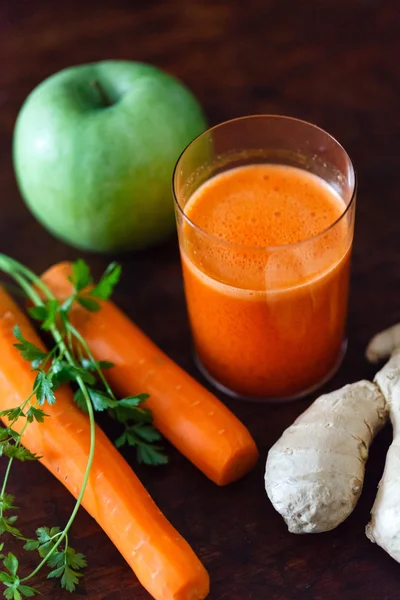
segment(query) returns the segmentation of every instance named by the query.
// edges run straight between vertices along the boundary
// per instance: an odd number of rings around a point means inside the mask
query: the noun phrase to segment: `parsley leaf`
[[[137,407],[143,402],[150,397],[149,396],[148,394],[138,394],[138,395],[126,397],[118,401],[118,406],[120,406],[126,408],[133,408]]]
[[[75,393],[73,398],[75,403],[77,404],[78,408],[80,408],[83,412],[88,413],[88,411],[85,397],[84,396],[81,389],[79,388]]]
[[[34,420],[40,423],[44,422],[44,418],[49,416],[42,410],[33,406],[31,406],[27,412],[26,417],[29,423],[32,423]]]
[[[34,588],[25,585],[21,585],[21,583],[18,587],[19,592],[24,596],[27,597],[32,597],[40,593],[38,591]]]
[[[109,265],[100,280],[98,284],[91,290],[90,295],[103,300],[108,300],[111,296],[115,287],[119,281],[121,273],[121,266],[114,262]]]
[[[117,406],[118,402],[110,397],[107,393],[97,389],[89,387],[86,388],[89,394],[94,410],[100,412]],[[73,398],[81,410],[87,412],[86,401],[81,389],[78,389]]]
[[[67,564],[72,568],[77,570],[87,567],[87,562],[84,553],[78,553],[71,547],[69,545],[65,552]]]
[[[8,510],[17,509],[17,507],[13,504],[15,499],[13,495],[4,493],[3,495],[0,495],[0,508],[3,512]]]
[[[142,444],[137,447],[137,459],[139,463],[142,463],[155,466],[164,465],[168,463],[168,458],[165,454],[162,447],[156,446],[153,444]]]
[[[19,539],[24,539],[24,537],[20,530],[12,525],[16,522],[17,518],[16,516],[6,517],[3,515],[0,519],[0,536],[6,532],[10,534]]]
[[[12,584],[13,582],[13,577],[4,571],[0,573],[0,581],[6,584],[8,583]]]
[[[53,386],[57,389],[61,385],[72,381],[75,382],[78,376],[82,379],[85,383],[92,385],[94,384],[96,380],[94,376],[86,369],[82,367],[71,365],[67,362],[62,360],[57,360],[59,361],[53,363],[52,368],[52,380]]]
[[[143,423],[152,423],[152,414],[150,410],[141,406],[141,404],[150,396],[147,394],[138,394],[138,395],[125,398],[118,401],[118,403],[113,412],[115,419],[121,423],[125,423],[132,420],[133,421]]]
[[[49,405],[53,404],[56,400],[53,390],[53,383],[50,377],[44,371],[40,370],[37,375],[34,386],[36,390],[36,397],[38,401],[39,405],[43,405],[46,400]]]
[[[2,439],[7,439],[11,438],[12,440],[16,442],[19,441],[20,437],[19,434],[10,427],[1,430],[3,433],[3,431],[7,433],[7,437]]]
[[[7,556],[4,560],[3,563],[5,568],[9,571],[11,575],[15,577],[17,574],[19,564],[18,560],[15,555],[10,552],[9,552]]]
[[[32,542],[29,548],[37,549],[41,558],[45,558],[48,553],[52,550],[55,544],[60,533],[60,527],[54,527],[50,528],[46,527],[41,527],[36,530],[37,540],[37,546]]]
[[[81,291],[90,285],[93,281],[90,271],[89,267],[83,259],[79,259],[73,263],[73,275],[70,280],[74,287],[77,292]]]
[[[24,414],[24,413],[20,407],[20,406],[11,409],[7,409],[0,412],[0,416],[3,417],[7,417],[9,421],[15,422],[18,418],[26,416]],[[8,431],[7,429],[4,431]]]
[[[131,425],[126,424],[124,432],[114,442],[116,447],[120,448],[125,445],[131,446],[136,448],[138,462],[154,466],[166,464],[169,458],[164,454],[164,449],[159,446],[152,443],[161,439],[160,433],[150,424],[140,424],[136,423]]]
[[[29,460],[38,460],[40,457],[32,453],[27,449],[22,446],[20,446],[8,443],[4,443],[0,445],[0,456],[6,456],[9,458],[14,458],[23,462]]]
[[[79,583],[79,579],[82,575],[79,570],[87,566],[87,563],[85,557],[82,553],[76,553],[72,547],[68,546],[65,550],[57,551],[51,556],[47,562],[48,566],[53,569],[48,575],[48,578],[61,578],[61,586],[71,592],[75,590],[76,585]]]
[[[33,551],[38,549],[39,547],[39,542],[36,540],[28,540],[24,545],[24,550],[29,551]]]
[[[153,425],[149,424],[138,424],[131,427],[140,438],[147,442],[151,443],[155,441],[158,441],[162,439],[162,437],[160,433]]]
[[[0,442],[5,441],[3,440],[8,440],[10,436],[9,433],[9,428],[3,428],[0,428]],[[0,414],[1,417],[4,417],[8,415],[8,410],[6,411],[1,411]]]
[[[41,544],[49,542],[53,537],[57,536],[60,532],[60,528],[58,527],[54,527],[50,528],[46,527],[41,527],[36,530],[36,534],[39,542]]]
[[[94,410],[99,411],[103,411],[110,408],[113,408],[118,405],[118,402],[112,399],[107,393],[97,389],[92,388],[88,388],[89,395],[93,405]]]
[[[98,368],[102,370],[110,369],[114,367],[114,363],[107,361],[96,361],[85,358],[84,357],[81,361],[82,368],[83,367],[86,371],[96,372]]]
[[[30,342],[25,339],[20,329],[19,325],[15,325],[13,332],[15,337],[20,342],[13,345],[19,350],[23,359],[31,363],[33,368],[39,367],[40,365],[47,356],[47,353]]]
[[[38,591],[31,587],[22,584],[18,574],[19,562],[15,555],[9,552],[6,558],[4,558],[3,563],[6,571],[0,572],[0,580],[6,587],[3,593],[4,597],[8,600],[22,600],[22,597],[31,597],[39,593]]]
[[[4,592],[4,597],[8,600],[22,600],[22,598],[17,589],[16,590],[15,582],[12,581],[10,585],[5,591]],[[6,585],[9,585],[9,584],[6,583]]]
[[[101,308],[100,304],[95,300],[91,298],[87,295],[78,295],[76,299],[80,305],[90,312],[98,312]]]
[[[55,299],[51,299],[42,305],[29,308],[29,312],[30,316],[41,323],[41,328],[46,331],[47,331],[55,324],[57,315],[59,308],[59,302]]]
[[[74,591],[79,582],[79,577],[80,579],[83,575],[77,572],[67,566],[64,568],[64,572],[61,579],[61,586],[65,589],[70,592]]]
[[[113,411],[113,414],[116,420],[121,423],[126,423],[130,421],[134,421],[138,423],[152,423],[153,419],[151,411],[147,408],[143,408],[140,406],[136,408],[131,408],[120,406],[118,401],[118,404]]]
[[[0,428],[0,443],[5,441],[9,441],[10,438],[16,441],[19,439],[19,434],[16,432],[10,427],[6,428]],[[5,414],[0,413],[0,416],[8,416],[8,415],[10,411],[3,411]]]
[[[66,564],[72,568],[78,570],[87,566],[87,562],[84,554],[76,552],[72,547],[69,546],[63,551],[56,552],[49,558],[48,563],[49,567],[58,567],[62,566]]]

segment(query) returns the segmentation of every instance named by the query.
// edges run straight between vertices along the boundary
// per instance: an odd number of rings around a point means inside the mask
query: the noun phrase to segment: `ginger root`
[[[399,323],[379,333],[373,337],[368,346],[366,352],[366,357],[370,362],[374,363],[389,357],[395,349],[400,348],[400,323]]]
[[[391,556],[400,563],[400,515],[399,511],[400,501],[400,324],[374,337],[367,350],[367,356],[383,358],[392,353],[391,359],[376,376],[375,380],[385,396],[390,408],[390,416],[393,427],[393,440],[387,454],[383,476],[379,485],[377,495],[371,513],[371,519],[366,528],[366,534],[369,539],[380,546]]]
[[[345,386],[339,390],[319,397],[283,434],[270,451],[267,459],[265,479],[266,491],[274,507],[284,517],[290,532],[299,533],[324,532],[334,528],[347,518],[354,508],[361,493],[369,446],[390,415],[393,428],[393,441],[387,454],[385,467],[366,532],[368,538],[379,545],[400,563],[400,323],[374,336],[365,352],[369,361],[374,362],[390,357],[389,361],[376,375],[373,383],[364,380]]]
[[[269,452],[266,465],[265,484],[267,493],[275,509],[282,515],[292,533],[316,533],[333,529],[348,517],[353,510],[361,493],[369,446],[388,418],[388,408],[384,397],[377,385],[364,380],[345,386],[338,390],[320,397],[285,431]]]

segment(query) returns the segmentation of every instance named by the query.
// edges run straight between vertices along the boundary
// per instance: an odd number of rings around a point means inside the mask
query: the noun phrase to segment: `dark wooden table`
[[[349,321],[349,349],[342,368],[325,389],[333,389],[347,382],[374,375],[362,356],[370,335],[400,319],[400,185],[399,156],[400,124],[400,10],[397,0],[326,0],[322,2],[278,0],[237,0],[101,1],[3,0],[0,9],[1,36],[0,105],[0,183],[1,193],[0,248],[39,272],[56,260],[77,258],[78,253],[50,237],[33,219],[20,198],[14,179],[11,158],[11,141],[15,118],[27,93],[47,75],[72,64],[108,58],[124,58],[151,62],[181,77],[202,101],[211,123],[250,113],[288,114],[316,122],[337,137],[351,154],[359,174],[359,193]],[[242,481],[220,490],[170,447],[171,465],[156,470],[136,467],[133,454],[124,453],[162,510],[193,546],[210,572],[212,583],[210,600],[400,600],[400,566],[363,535],[392,432],[387,428],[372,448],[363,495],[353,515],[341,527],[327,534],[300,536],[290,535],[264,492],[263,475],[266,452],[286,427],[309,403],[311,398],[285,406],[262,406],[225,400],[254,434],[262,455],[257,469]],[[116,301],[170,356],[201,380],[193,364],[176,240],[160,248],[123,258],[124,276],[116,294]],[[145,600],[149,598],[129,568],[93,520],[82,509],[73,530],[74,544],[88,556],[89,566],[79,595],[95,600]],[[74,501],[39,463],[15,467],[10,485],[21,507],[21,525],[32,533],[37,526],[65,522]],[[69,598],[52,581],[37,584],[46,600]],[[96,274],[105,266],[107,258],[87,256]]]

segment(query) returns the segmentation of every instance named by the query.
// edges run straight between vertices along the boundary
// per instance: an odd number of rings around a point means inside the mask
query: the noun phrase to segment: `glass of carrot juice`
[[[205,375],[221,390],[232,395],[253,400],[288,400],[303,396],[324,383],[338,368],[346,348],[345,328],[348,298],[350,262],[354,225],[356,188],[355,173],[349,156],[335,139],[317,126],[289,117],[260,115],[236,119],[216,126],[196,138],[183,152],[175,168],[173,185],[187,306],[198,365]]]

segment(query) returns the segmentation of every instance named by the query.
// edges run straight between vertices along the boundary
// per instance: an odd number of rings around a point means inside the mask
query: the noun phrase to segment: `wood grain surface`
[[[358,173],[359,187],[349,320],[349,348],[343,366],[325,390],[374,374],[362,356],[370,335],[400,319],[400,180],[399,159],[400,121],[400,8],[397,0],[302,0],[172,0],[161,2],[130,0],[102,1],[2,0],[0,7],[1,44],[0,95],[0,248],[39,272],[55,261],[74,258],[81,254],[50,237],[30,215],[19,195],[13,175],[11,148],[13,126],[19,109],[28,92],[46,76],[69,65],[108,58],[136,59],[153,63],[180,77],[197,95],[204,106],[211,124],[250,113],[275,113],[291,115],[317,123],[339,139],[351,155]],[[172,448],[168,449],[171,461],[167,468],[136,467],[133,453],[124,453],[162,510],[192,545],[212,574],[211,600],[400,600],[400,566],[363,535],[392,432],[387,428],[372,447],[364,490],[356,511],[341,527],[327,534],[300,536],[291,535],[265,495],[263,483],[264,462],[269,448],[312,398],[282,406],[263,406],[224,399],[251,430],[260,448],[261,459],[256,470],[242,481],[219,490]],[[202,381],[193,364],[176,239],[161,247],[121,259],[125,273],[116,293],[116,301],[171,357]],[[82,509],[73,528],[73,544],[88,556],[89,565],[83,583],[76,596],[99,600],[148,600],[149,596],[95,522]],[[20,525],[32,534],[36,526],[62,524],[66,520],[74,501],[40,464],[28,464],[15,467],[10,484],[21,508]],[[70,596],[51,581],[37,584],[45,600],[64,600]],[[101,272],[108,258],[86,255],[96,274]]]

